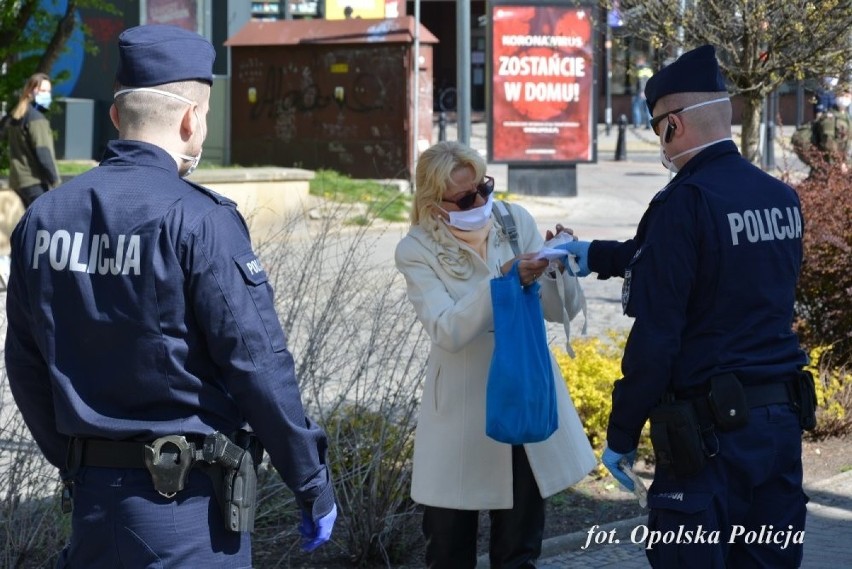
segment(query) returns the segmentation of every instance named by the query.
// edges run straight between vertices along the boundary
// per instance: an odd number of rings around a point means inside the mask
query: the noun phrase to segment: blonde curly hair
[[[415,173],[415,180],[416,188],[410,218],[412,225],[421,225],[427,228],[437,224],[431,210],[440,203],[447,188],[452,174],[458,169],[468,167],[473,168],[477,180],[483,179],[486,171],[486,162],[479,152],[457,141],[443,141],[432,146],[421,154],[417,163]]]

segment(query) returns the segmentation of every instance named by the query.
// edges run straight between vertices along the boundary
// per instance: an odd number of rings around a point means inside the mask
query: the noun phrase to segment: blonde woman
[[[426,541],[426,566],[437,568],[473,568],[476,564],[477,523],[479,510],[489,510],[491,519],[490,559],[492,568],[531,568],[540,553],[544,524],[544,498],[575,484],[596,465],[595,459],[555,360],[551,360],[559,413],[559,429],[544,442],[516,446],[500,443],[485,436],[486,385],[494,344],[490,280],[508,272],[515,260],[519,260],[519,280],[525,285],[540,280],[542,307],[546,319],[561,322],[565,313],[572,319],[580,310],[581,292],[576,278],[562,272],[547,273],[548,261],[534,259],[544,242],[531,215],[520,206],[507,204],[517,229],[520,255],[516,258],[508,237],[492,213],[494,182],[486,173],[486,164],[478,152],[457,142],[441,142],[426,150],[418,159],[411,229],[396,248],[395,263],[406,279],[408,296],[432,341],[415,440],[411,498],[424,506],[423,530]],[[565,283],[564,302],[557,291],[557,278]]]
[[[27,80],[16,105],[12,110],[8,133],[10,165],[9,184],[21,199],[25,207],[29,207],[34,200],[60,182],[55,156],[52,131],[49,123],[44,114],[52,102],[52,86],[49,77],[42,73],[36,73]]]

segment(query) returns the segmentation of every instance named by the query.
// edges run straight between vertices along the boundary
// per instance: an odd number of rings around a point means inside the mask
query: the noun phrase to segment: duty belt
[[[747,406],[753,408],[776,404],[795,403],[792,391],[792,384],[788,381],[753,385],[743,385]],[[685,399],[691,402],[697,413],[700,424],[704,427],[713,423],[713,416],[707,395],[695,397],[677,397],[677,399]]]
[[[755,385],[743,385],[749,408],[752,408],[775,404],[787,403],[792,401],[792,397],[789,382],[778,382],[774,383]]]
[[[72,442],[71,456],[78,459],[71,459],[69,466],[81,466],[111,468],[147,468],[145,461],[146,449],[151,443],[135,441],[116,441],[96,439],[83,439],[75,438]],[[195,455],[195,448],[202,446],[184,437],[188,448],[192,447],[192,454]],[[182,445],[178,445],[179,450]]]
[[[246,450],[233,442],[221,433],[215,432],[203,438],[189,439],[182,435],[170,435],[159,438],[149,443],[133,441],[114,441],[98,439],[73,438],[69,450],[68,467],[71,472],[82,466],[112,468],[146,468],[151,474],[155,488],[165,497],[172,497],[179,491],[183,489],[188,472],[193,467],[218,464],[228,469],[233,469],[238,467]]]

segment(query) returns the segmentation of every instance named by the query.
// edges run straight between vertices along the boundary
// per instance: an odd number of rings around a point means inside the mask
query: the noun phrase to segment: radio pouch
[[[697,414],[691,402],[683,400],[664,401],[650,412],[651,438],[657,464],[670,470],[678,477],[685,477],[695,474],[701,470],[705,463],[705,457]]]
[[[816,426],[816,415],[817,399],[813,375],[808,371],[801,371],[798,379],[793,381],[793,385],[794,395],[793,399],[796,405],[799,416],[800,424],[801,428],[806,431],[812,431]]]
[[[743,386],[735,374],[729,373],[713,377],[710,381],[709,405],[714,418],[715,425],[722,431],[730,431],[745,426],[748,422],[748,404]]]

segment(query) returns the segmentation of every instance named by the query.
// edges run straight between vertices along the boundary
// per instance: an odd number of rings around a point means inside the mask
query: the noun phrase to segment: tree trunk
[[[77,0],[68,0],[65,13],[58,23],[55,31],[37,67],[37,71],[45,73],[49,73],[55,63],[58,59],[72,34],[75,28],[75,14],[77,7]]]
[[[760,164],[761,158],[759,151],[760,131],[762,115],[763,97],[753,97],[751,98],[744,98],[744,106],[742,116],[741,153],[746,159],[755,164]]]

